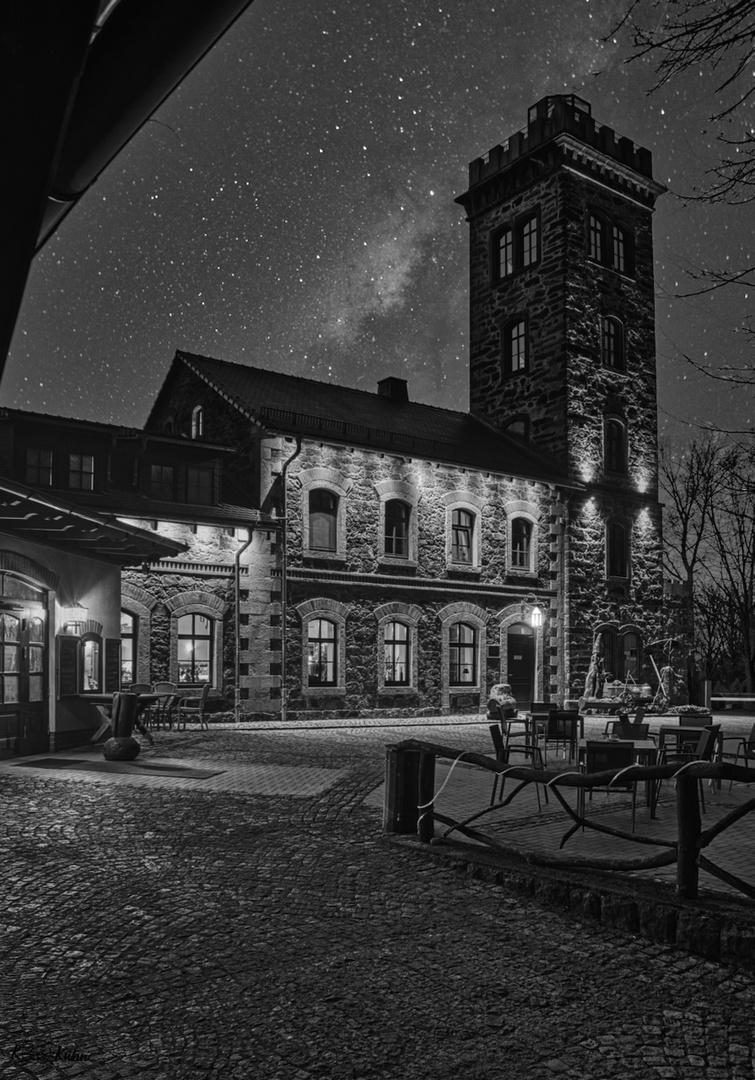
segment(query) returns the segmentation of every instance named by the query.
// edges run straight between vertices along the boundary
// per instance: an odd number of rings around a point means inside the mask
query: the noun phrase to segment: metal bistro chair
[[[175,707],[177,729],[182,726],[185,731],[187,720],[193,722],[198,720],[201,729],[206,727],[209,731],[209,724],[205,715],[205,708],[210,689],[210,683],[204,683],[199,696],[185,697],[180,697]]]
[[[722,755],[725,758],[733,758],[733,764],[737,765],[739,758],[742,758],[745,768],[749,769],[748,761],[755,761],[755,725],[754,723],[747,738],[738,740],[737,750],[734,754],[725,751]],[[735,738],[735,736],[724,737],[724,743]],[[730,780],[729,791],[732,789],[733,780]]]
[[[519,752],[531,757],[533,768],[543,768],[543,757],[538,745],[526,743],[512,743],[504,737],[498,725],[493,724],[489,727],[496,754],[496,761],[500,764],[509,764],[511,752]],[[491,794],[490,805],[494,803],[499,780],[500,780],[500,788],[499,801],[503,801],[505,781],[505,776],[496,773]],[[538,782],[535,786],[539,810],[542,809]],[[547,787],[544,787],[546,805],[549,802]]]
[[[616,772],[635,764],[635,751],[632,745],[597,740],[586,743],[583,772],[587,774],[596,773],[612,770]],[[620,781],[618,785],[611,783],[599,789],[605,791],[607,796],[616,791],[632,791],[632,833],[635,827],[637,781]],[[585,788],[578,788],[578,816],[585,817]],[[590,802],[594,788],[590,788]]]
[[[151,727],[156,713],[155,706],[151,704],[147,705],[142,705],[139,709],[139,717],[142,723]],[[152,692],[152,686],[147,683],[132,683],[127,692],[135,694],[146,694]]]
[[[546,722],[540,736],[543,740],[544,752],[544,760],[547,761],[547,743],[554,743],[557,747],[562,744],[565,757],[568,745],[568,758],[570,762],[576,755],[579,720],[579,712],[571,710],[553,710],[547,714]]]
[[[155,694],[166,695],[162,700],[158,702],[155,708],[155,724],[158,728],[161,726],[167,726],[172,729],[173,725],[173,712],[179,699],[176,695],[176,684],[172,682],[163,681],[153,683],[152,690]]]
[[[711,761],[718,737],[721,729],[721,725],[711,725],[704,728],[694,750],[668,753],[664,746],[659,750],[658,759],[658,764],[674,764],[680,767],[692,761]],[[702,812],[705,813],[704,786],[700,778],[699,787]],[[657,803],[663,780],[659,780],[654,802]]]
[[[620,721],[614,728],[614,734],[623,740],[646,740],[650,738],[649,729],[649,723],[637,723]]]

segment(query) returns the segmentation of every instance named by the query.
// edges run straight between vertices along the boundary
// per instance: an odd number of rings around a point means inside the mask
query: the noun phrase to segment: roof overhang
[[[4,478],[0,478],[0,532],[21,540],[121,565],[144,562],[177,555],[186,550],[186,545],[118,521],[115,516],[96,514],[49,496],[44,492],[22,486]]]

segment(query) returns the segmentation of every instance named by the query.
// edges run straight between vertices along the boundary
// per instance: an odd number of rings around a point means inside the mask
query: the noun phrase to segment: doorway
[[[518,623],[510,626],[507,633],[507,679],[514,697],[520,707],[528,707],[533,698],[535,651],[535,639],[532,627],[524,623]]]
[[[33,744],[46,749],[49,739],[47,689],[47,675],[48,655],[45,592],[7,573],[1,573],[0,578],[0,739],[8,750],[12,739],[17,752],[31,752],[28,748]]]

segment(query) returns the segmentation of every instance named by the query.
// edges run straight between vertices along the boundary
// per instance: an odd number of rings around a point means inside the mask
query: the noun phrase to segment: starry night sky
[[[411,399],[454,409],[467,409],[468,226],[454,198],[467,188],[467,163],[526,124],[527,107],[547,94],[576,92],[591,102],[594,117],[653,151],[655,177],[680,196],[698,190],[719,153],[708,118],[718,105],[716,72],[695,70],[649,98],[655,75],[647,61],[626,65],[627,41],[602,43],[625,6],[620,0],[305,0],[257,0],[119,156],[70,215],[34,263],[0,393],[2,405],[132,425],[143,423],[177,348],[370,390],[387,374],[407,378]],[[755,207],[709,207],[667,194],[657,203],[655,234],[660,428],[686,440],[704,423],[750,427],[752,396],[698,374],[680,356],[685,351],[702,362],[744,364],[747,340],[737,330],[753,305],[745,287],[688,299],[673,298],[696,287],[687,272],[701,266],[728,268],[754,264]]]

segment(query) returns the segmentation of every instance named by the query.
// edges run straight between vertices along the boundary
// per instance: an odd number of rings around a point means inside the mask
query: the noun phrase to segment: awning
[[[96,514],[50,496],[46,492],[26,487],[0,477],[0,532],[20,539],[119,564],[139,563],[177,555],[186,550],[186,545],[157,535],[149,531],[121,523],[112,515]]]

